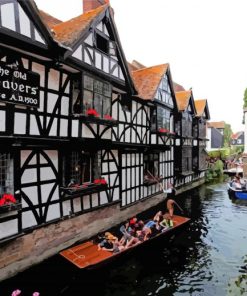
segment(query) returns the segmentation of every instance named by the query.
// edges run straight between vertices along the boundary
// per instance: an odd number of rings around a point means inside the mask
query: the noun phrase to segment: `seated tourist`
[[[163,219],[163,215],[162,211],[158,211],[155,215],[153,219],[153,221],[161,222]]]
[[[163,217],[163,219],[160,223],[160,226],[164,229],[161,231],[163,231],[174,226],[173,220],[171,218],[169,214],[170,213],[166,213]]]
[[[112,242],[115,237],[114,235],[109,232],[105,232],[103,239],[98,245],[98,250],[100,250],[105,248],[109,249],[107,248],[111,248],[113,247],[113,243]]]
[[[128,241],[132,238],[131,234],[131,230],[130,226],[129,221],[125,221],[124,224],[121,225],[119,231],[121,232],[122,236],[121,240],[120,238],[120,243],[122,244],[126,244],[127,242]]]
[[[141,230],[137,230],[136,232],[136,236],[133,236],[130,241],[128,241],[127,245],[126,243],[126,248],[133,246],[142,242],[145,240],[145,231]]]
[[[233,186],[233,188],[238,190],[242,188],[241,181],[240,183],[240,178],[241,177],[237,176],[233,179],[231,186],[232,188]]]
[[[114,237],[110,237],[111,246],[104,247],[101,249],[115,253],[117,253],[122,251],[126,248],[118,241],[118,238],[113,236]]]

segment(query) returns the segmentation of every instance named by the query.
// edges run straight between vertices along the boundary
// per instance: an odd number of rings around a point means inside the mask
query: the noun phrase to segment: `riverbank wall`
[[[1,256],[0,261],[0,281],[11,277],[33,265],[37,264],[50,257],[80,240],[85,240],[97,234],[118,224],[128,218],[134,216],[151,208],[163,202],[164,202],[164,194],[158,194],[150,198],[145,199],[128,208],[121,209],[119,203],[98,210],[90,212],[45,226],[7,242],[2,244],[0,247]],[[176,190],[178,195],[199,186],[205,182],[204,177],[193,182],[184,185]]]

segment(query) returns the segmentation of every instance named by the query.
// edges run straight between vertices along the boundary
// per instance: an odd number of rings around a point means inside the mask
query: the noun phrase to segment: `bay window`
[[[110,84],[108,83],[102,82],[91,77],[87,75],[84,75],[83,80],[83,113],[87,115],[88,110],[90,109],[94,109],[97,113],[99,117],[104,118],[105,115],[110,115],[111,113],[111,103],[112,89]]]
[[[165,129],[170,130],[170,117],[171,111],[168,109],[158,106],[157,109],[157,128],[160,129]]]

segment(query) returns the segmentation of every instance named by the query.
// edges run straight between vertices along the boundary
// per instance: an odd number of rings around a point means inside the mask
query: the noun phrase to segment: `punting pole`
[[[164,191],[164,187],[156,177],[152,175],[150,171],[148,169],[147,171],[150,175],[160,186],[163,191]],[[184,210],[178,205],[176,201],[173,200],[174,202],[181,212],[182,213],[184,213]],[[166,195],[165,200],[167,197]]]

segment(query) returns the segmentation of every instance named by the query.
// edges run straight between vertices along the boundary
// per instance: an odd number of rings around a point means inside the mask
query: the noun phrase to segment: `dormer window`
[[[106,54],[110,53],[109,52],[109,40],[101,35],[102,34],[96,33],[96,37],[95,35],[96,41],[96,48],[105,53]]]

